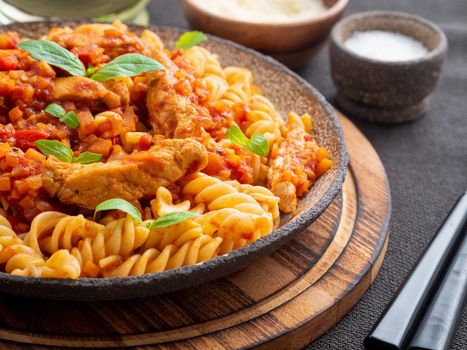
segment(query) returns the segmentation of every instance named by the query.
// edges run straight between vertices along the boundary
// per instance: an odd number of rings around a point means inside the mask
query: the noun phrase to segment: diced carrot
[[[11,148],[9,144],[7,143],[0,143],[0,158],[4,157],[10,150]]]
[[[13,168],[19,165],[19,159],[13,155],[9,153],[7,153],[5,158],[6,162],[6,165],[12,168]]]
[[[84,266],[83,265],[82,272],[83,276],[90,277],[96,277],[99,275],[100,269],[97,265],[92,262],[88,261],[87,261]]]
[[[26,86],[23,91],[22,101],[28,104],[29,104],[32,102],[34,94],[34,88],[31,86]]]
[[[41,175],[32,175],[34,176],[29,176],[29,177],[25,179],[25,181],[31,189],[38,189],[42,187],[42,179]]]
[[[108,155],[112,146],[112,141],[107,139],[99,138],[89,147],[89,152],[99,153],[105,156],[109,156]]]
[[[9,117],[12,122],[14,122],[19,121],[22,117],[23,113],[20,109],[19,107],[15,107],[9,111]]]
[[[0,176],[0,191],[9,191],[11,190],[11,186],[10,175],[8,174],[4,174]]]
[[[29,148],[25,153],[25,157],[31,160],[35,161],[37,160],[42,162],[45,161],[46,157],[43,154],[32,148]]]
[[[334,163],[330,160],[326,158],[321,160],[316,168],[315,172],[318,177],[325,173],[333,164]]]
[[[203,170],[206,174],[211,175],[218,175],[218,173],[226,167],[224,158],[214,153],[209,152],[208,155],[208,164],[204,170]]]
[[[34,202],[31,198],[32,197],[27,196],[23,198],[19,203],[20,206],[25,209],[30,209],[35,207]]]
[[[8,32],[0,34],[0,49],[14,49],[19,41],[19,35],[15,32]]]
[[[320,147],[317,152],[317,160],[320,161],[323,159],[327,158],[329,157],[329,153],[324,147]]]

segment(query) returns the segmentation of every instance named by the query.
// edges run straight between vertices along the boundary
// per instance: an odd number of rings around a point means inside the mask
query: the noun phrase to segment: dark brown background
[[[349,314],[332,330],[309,346],[309,350],[362,349],[364,338],[438,227],[456,199],[467,187],[467,0],[351,0],[346,14],[378,9],[403,11],[423,16],[439,24],[446,33],[449,41],[449,52],[442,80],[433,97],[430,111],[422,120],[409,124],[397,126],[381,126],[354,120],[377,150],[386,168],[391,186],[393,203],[392,234],[386,258],[378,278],[365,296]],[[327,46],[317,57],[298,72],[324,94],[329,101],[333,102],[335,92],[330,76]],[[186,22],[176,0],[153,0],[150,6],[151,24],[186,27]],[[467,348],[467,313],[465,312],[452,348],[458,350]]]

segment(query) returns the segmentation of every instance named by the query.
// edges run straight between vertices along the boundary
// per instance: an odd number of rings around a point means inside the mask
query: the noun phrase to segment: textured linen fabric
[[[365,122],[351,118],[371,142],[380,156],[385,166],[391,187],[393,211],[391,223],[391,235],[388,249],[384,263],[376,280],[367,293],[348,315],[331,330],[309,346],[308,350],[363,349],[363,340],[416,261],[460,194],[467,189],[467,0],[351,0],[346,14],[371,10],[395,10],[420,15],[440,25],[448,37],[449,49],[442,79],[431,100],[431,108],[424,118],[412,123],[394,126],[384,126]],[[327,45],[320,54],[297,72],[322,92],[330,102],[334,104],[335,90],[331,80]],[[153,0],[150,5],[151,23],[155,25],[188,27],[177,0]],[[467,312],[464,312],[452,348],[456,350],[467,349]]]

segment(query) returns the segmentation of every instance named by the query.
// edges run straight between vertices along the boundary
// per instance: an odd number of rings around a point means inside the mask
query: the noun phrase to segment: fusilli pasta
[[[156,273],[180,267],[203,262],[216,256],[220,245],[223,240],[219,237],[213,237],[206,235],[202,235],[195,239],[189,240],[182,245],[178,246],[172,244],[166,245],[162,251],[152,248],[147,249],[141,254],[136,254],[126,259],[120,256],[111,256],[103,259],[98,263],[104,277],[113,277],[136,276],[148,273]]]

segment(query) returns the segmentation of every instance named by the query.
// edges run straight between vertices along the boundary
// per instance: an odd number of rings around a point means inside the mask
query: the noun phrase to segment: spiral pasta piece
[[[244,68],[230,66],[225,68],[225,76],[226,80],[229,85],[235,85],[242,86],[243,89],[248,96],[252,96],[255,89],[253,85],[253,77],[252,73],[248,69]]]
[[[40,277],[53,278],[67,278],[74,279],[78,278],[81,274],[81,265],[77,259],[67,250],[61,249],[52,254],[45,262],[44,266],[42,266],[41,271]]]
[[[143,247],[143,250],[151,248],[155,248],[162,250],[165,246],[170,245],[180,246],[189,241],[197,238],[203,235],[203,231],[200,224],[191,219],[188,219],[174,225],[162,228],[152,228],[148,237]]]
[[[281,138],[281,129],[285,124],[285,123],[272,104],[266,97],[259,95],[254,95],[250,100],[248,106],[249,106],[249,110],[246,116],[247,121],[245,133],[248,137],[252,137],[255,134],[263,134],[271,146]]]
[[[311,116],[307,113],[304,114],[300,116],[296,113],[291,111],[288,115],[287,120],[287,127],[289,131],[298,128],[308,133],[312,130],[313,126],[312,120]]]
[[[137,224],[131,217],[127,216],[126,218],[115,220],[106,225],[105,248],[105,255],[112,255],[116,254],[126,256],[144,244],[149,234],[149,229],[143,225]]]
[[[238,191],[249,195],[257,201],[262,207],[265,211],[271,213],[275,225],[273,226],[277,227],[280,217],[279,207],[279,203],[280,199],[276,196],[268,189],[266,187],[249,185],[250,184],[241,184],[236,181],[229,181],[228,183],[238,190]]]
[[[263,209],[255,199],[247,194],[240,192],[227,182],[224,182],[214,177],[209,176],[202,173],[196,173],[193,177],[182,189],[183,193],[192,197],[195,204],[204,203],[209,211],[226,208],[232,208],[244,212],[260,215],[266,214]]]
[[[195,46],[183,52],[184,57],[191,65],[194,70],[196,75],[202,78],[206,85],[209,91],[209,101],[212,102],[219,100],[228,89],[228,82],[225,80],[226,76],[222,67],[217,59],[217,57],[205,49],[199,46]]]
[[[44,259],[41,253],[26,245],[22,240],[17,237],[16,233],[12,229],[7,219],[0,215],[0,264],[5,264],[5,272],[15,275],[51,278],[78,278],[81,272],[81,268],[78,261],[66,250],[60,250],[54,253],[48,259]]]
[[[195,71],[196,75],[200,77],[205,77],[209,75],[219,76],[225,79],[226,76],[222,67],[216,56],[207,50],[202,47],[198,46],[194,46],[184,51],[183,55],[185,59],[189,62],[191,66]]]
[[[74,216],[69,216],[59,212],[50,211],[44,212],[35,217],[31,224],[31,228],[25,238],[25,243],[34,249],[37,253],[42,254],[46,252],[51,254],[61,248],[70,248],[76,245],[79,240],[89,236],[94,236],[99,230],[104,228],[103,226],[91,221],[85,219],[82,215]]]
[[[30,247],[21,242],[13,244],[4,249],[0,253],[0,264],[5,264],[5,272],[15,275],[39,277],[41,276],[42,267],[45,263],[44,258]]]
[[[184,201],[180,203],[176,204],[173,203],[173,198],[171,192],[164,187],[160,186],[156,193],[156,198],[150,202],[152,214],[156,218],[160,216],[168,214],[173,212],[184,211],[191,211],[200,214],[204,212],[204,205],[201,203],[195,207],[191,209],[191,204],[189,200]]]
[[[203,79],[210,93],[209,94],[209,101],[212,102],[220,100],[228,90],[229,86],[225,79],[220,76],[216,75],[208,75],[203,78]]]
[[[234,181],[224,182],[216,178],[199,173],[183,187],[182,192],[192,197],[195,203],[203,203],[210,210],[195,220],[202,225],[202,233],[223,238],[219,253],[224,254],[254,241],[272,232],[274,224],[278,217],[277,207],[278,199],[270,191],[257,189],[255,192],[254,186],[242,188],[239,183]],[[251,194],[257,197],[262,203],[256,200]]]
[[[242,84],[236,84],[232,85],[229,85],[226,91],[223,95],[221,99],[224,102],[229,106],[231,106],[237,103],[242,103],[246,104],[248,101],[250,96],[249,95],[245,88]]]
[[[273,229],[273,223],[271,215],[269,213],[262,215],[242,212],[238,210],[229,208],[222,209],[211,211],[201,216],[197,221],[201,223],[203,232],[212,236],[221,237],[223,241],[218,254],[225,254],[235,249],[239,248],[271,233]]]
[[[149,234],[149,229],[142,225],[137,224],[132,218],[128,217],[111,221],[106,226],[93,236],[83,238],[78,244],[73,246],[67,245],[61,247],[70,251],[73,256],[77,259],[83,268],[83,272],[90,277],[98,274],[97,263],[105,257],[117,254],[123,256],[128,256],[144,244]]]
[[[143,254],[136,254],[126,259],[120,256],[113,256],[100,260],[99,265],[103,276],[108,277],[113,277],[136,276],[149,273],[155,273],[198,263],[208,260],[216,256],[220,245],[223,239],[219,237],[212,237],[207,235],[203,235],[195,239],[185,242],[182,246],[168,245],[161,251],[154,248],[147,249]]]
[[[17,275],[29,275],[39,277],[40,275],[40,271],[37,267],[44,264],[44,260],[41,255],[36,253],[33,249],[24,244],[24,243],[16,234],[12,229],[11,225],[7,219],[0,215],[0,264],[5,264],[5,272]]]
[[[4,249],[11,245],[21,243],[22,241],[18,238],[16,234],[12,229],[11,225],[8,220],[4,217],[0,215],[0,252]]]

